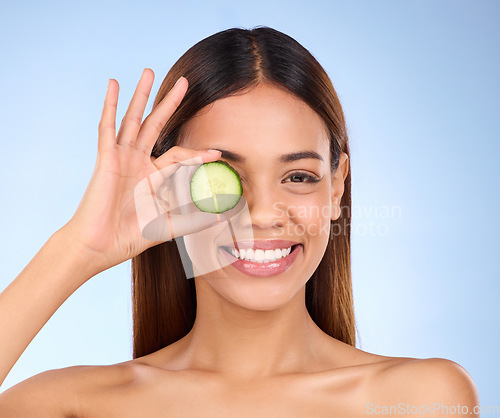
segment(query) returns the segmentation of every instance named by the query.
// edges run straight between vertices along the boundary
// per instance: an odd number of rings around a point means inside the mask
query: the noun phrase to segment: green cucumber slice
[[[190,186],[191,198],[195,205],[203,212],[217,213],[221,213],[229,210],[236,206],[242,195],[242,187],[240,178],[237,172],[229,164],[224,161],[215,161],[202,164],[195,172],[192,176]]]

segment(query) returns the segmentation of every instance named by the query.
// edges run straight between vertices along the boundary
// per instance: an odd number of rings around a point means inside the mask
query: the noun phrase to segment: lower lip
[[[267,277],[279,274],[287,270],[292,264],[302,250],[302,245],[297,245],[289,255],[285,257],[272,262],[262,263],[253,262],[236,258],[220,247],[219,249],[230,263],[239,271],[248,275],[258,277]]]

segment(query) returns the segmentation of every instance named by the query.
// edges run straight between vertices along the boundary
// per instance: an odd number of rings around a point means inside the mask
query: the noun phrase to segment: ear
[[[344,191],[344,181],[348,174],[349,170],[349,157],[345,152],[341,152],[339,159],[339,163],[338,167],[336,171],[332,176],[331,193],[331,206],[332,210],[331,215],[331,220],[335,220],[339,218],[341,214],[341,209],[340,204]]]

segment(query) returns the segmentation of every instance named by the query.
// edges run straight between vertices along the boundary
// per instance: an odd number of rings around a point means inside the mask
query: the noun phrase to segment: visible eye
[[[286,178],[291,180],[292,183],[316,183],[318,182],[322,179],[314,175],[310,175],[306,173],[302,172],[295,172]]]

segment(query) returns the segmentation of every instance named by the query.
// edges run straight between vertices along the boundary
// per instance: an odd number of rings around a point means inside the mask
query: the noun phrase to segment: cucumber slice
[[[224,161],[215,161],[202,164],[195,172],[192,176],[190,186],[191,198],[195,205],[203,212],[218,213],[224,212],[229,210],[236,206],[242,195],[242,187],[240,178],[238,174],[229,164]]]

